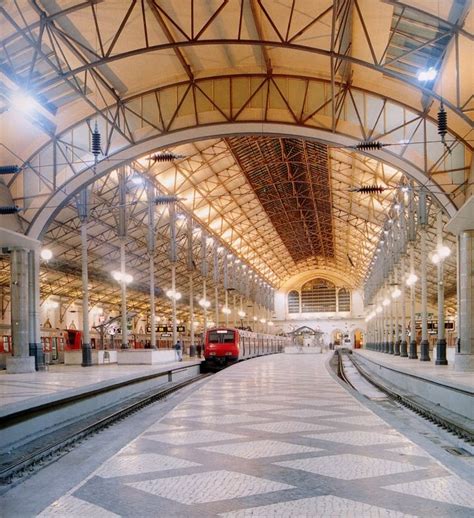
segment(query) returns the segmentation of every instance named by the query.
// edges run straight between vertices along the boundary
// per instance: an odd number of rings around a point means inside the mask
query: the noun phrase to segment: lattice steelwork
[[[15,204],[21,207],[20,221],[26,231],[55,248],[56,260],[42,270],[42,297],[58,293],[68,302],[81,297],[79,225],[73,204],[74,188],[94,180],[96,192],[92,217],[97,229],[90,232],[92,302],[119,303],[117,287],[110,282],[106,267],[117,258],[115,223],[111,209],[117,204],[113,167],[136,160],[165,146],[189,157],[177,163],[148,171],[149,162],[142,160],[134,165],[151,176],[165,191],[187,198],[182,204],[208,232],[220,238],[276,287],[303,271],[312,269],[349,277],[351,286],[360,285],[403,171],[432,191],[451,217],[466,199],[472,155],[472,66],[474,13],[468,0],[442,0],[435,13],[429,2],[389,0],[280,1],[266,0],[240,0],[197,2],[172,2],[165,0],[102,2],[96,0],[44,2],[20,0],[0,4],[0,123],[3,128],[0,163],[19,163],[20,172],[4,177]],[[322,181],[321,198],[316,192],[314,208],[305,198],[311,182],[294,181],[296,208],[286,227],[311,220],[306,228],[297,224],[302,246],[287,246],[288,232],[278,230],[231,152],[223,135],[263,134],[271,126],[273,135],[294,135],[285,139],[296,150],[290,170],[296,179],[302,176],[301,146],[314,146],[318,157],[324,145],[298,142],[302,135],[336,145],[327,151],[329,181]],[[131,289],[130,305],[146,310],[145,216],[138,205],[132,213],[128,252],[139,282]],[[435,119],[442,96],[447,111],[449,152],[439,140]],[[38,105],[29,115],[14,109],[14,93],[25,87]],[[89,136],[96,120],[102,136],[103,150],[94,173]],[[391,146],[363,156],[346,147],[362,140],[378,140]],[[445,263],[447,302],[453,308],[455,293],[455,262],[453,256]],[[170,275],[166,268],[166,247],[163,242],[156,254],[157,275],[165,289]],[[2,261],[0,272],[1,312],[8,304],[9,267]],[[434,83],[417,81],[417,69],[435,64],[440,74]],[[388,189],[380,195],[372,196],[352,192],[353,187],[375,183]],[[435,301],[435,282],[428,287],[430,300]],[[159,225],[163,236],[168,230],[165,216]],[[180,264],[179,275],[186,279],[186,267]],[[429,265],[428,276],[434,280],[434,269]],[[192,138],[201,142],[180,146]],[[319,233],[313,233],[316,219]]]
[[[231,151],[257,196],[259,200],[294,261],[298,263],[312,257],[319,256],[330,258],[334,257],[334,249],[330,181],[327,146],[313,142],[307,142],[302,139],[251,137],[227,138]]]

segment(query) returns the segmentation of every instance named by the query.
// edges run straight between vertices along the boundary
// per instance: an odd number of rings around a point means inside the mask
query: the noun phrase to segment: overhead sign
[[[162,333],[166,333],[170,331],[170,329],[165,325],[158,325],[158,332]]]
[[[161,338],[170,338],[172,336],[171,333],[162,333],[161,336]]]
[[[186,332],[185,331],[185,326],[183,325],[178,325],[177,328],[177,332],[182,333]]]

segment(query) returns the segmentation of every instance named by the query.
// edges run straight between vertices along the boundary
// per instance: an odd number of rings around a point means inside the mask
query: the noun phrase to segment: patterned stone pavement
[[[423,450],[396,431],[346,391],[326,370],[324,356],[277,355],[243,362],[216,375],[161,420],[154,424],[78,486],[45,509],[39,516],[44,517],[185,517],[263,518],[368,517],[474,517],[474,490],[468,483],[450,472]]]

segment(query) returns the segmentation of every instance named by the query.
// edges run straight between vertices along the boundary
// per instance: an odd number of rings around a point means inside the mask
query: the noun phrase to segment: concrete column
[[[35,367],[37,371],[44,371],[46,368],[44,354],[41,342],[40,331],[40,260],[39,251],[35,250],[30,250],[28,254],[28,301],[29,307],[28,311],[29,315],[29,354],[35,358]]]
[[[427,324],[427,246],[426,242],[427,236],[427,231],[425,225],[420,230],[421,248],[420,252],[421,256],[421,305],[422,327],[422,334],[420,346],[420,361],[430,361],[429,350],[429,346]]]
[[[11,326],[13,355],[6,358],[6,367],[7,373],[26,373],[35,372],[35,358],[31,356],[29,351],[28,300],[28,250],[21,248],[13,248],[11,251]]]
[[[88,253],[87,230],[87,226],[88,222],[86,218],[81,223],[81,245],[82,279],[82,285],[83,299],[82,303],[83,319],[82,359],[81,365],[84,367],[92,366],[92,360],[89,323],[89,297],[88,274]]]
[[[456,350],[454,369],[458,371],[474,371],[474,230],[465,230],[459,233],[457,246],[458,248],[458,342]]]
[[[127,316],[127,300],[125,276],[126,274],[125,263],[126,265],[125,250],[125,242],[123,239],[120,244],[120,269],[122,276],[120,281],[121,291],[121,330],[122,340],[121,349],[129,349],[128,337]]]
[[[406,275],[405,262],[405,256],[401,257],[400,272],[400,289],[401,293],[400,297],[401,311],[401,329],[400,352],[400,357],[408,357],[407,346],[406,323],[406,310],[405,287],[405,279]]]

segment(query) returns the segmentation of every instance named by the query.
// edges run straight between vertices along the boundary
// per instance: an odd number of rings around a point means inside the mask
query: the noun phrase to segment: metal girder
[[[131,17],[125,17],[117,28],[115,35],[109,35],[111,43],[109,48],[99,53],[90,45],[82,44],[70,36],[62,33],[62,38],[68,38],[69,47],[87,53],[88,61],[77,65],[46,81],[36,81],[33,85],[40,91],[88,70],[102,67],[108,63],[147,53],[170,49],[179,53],[187,47],[196,47],[202,45],[247,45],[273,49],[278,48],[301,52],[309,52],[325,56],[334,61],[333,70],[340,70],[340,63],[350,63],[376,70],[410,85],[430,97],[440,100],[441,95],[414,79],[387,66],[384,60],[385,52],[378,58],[372,40],[378,29],[377,25],[367,26],[364,15],[357,1],[336,1],[323,11],[306,5],[308,22],[297,27],[294,18],[294,4],[288,8],[281,20],[268,3],[258,0],[253,0],[248,4],[242,1],[240,5],[241,16],[228,17],[226,8],[236,3],[225,1],[214,7],[209,17],[199,31],[194,29],[194,18],[193,3],[180,6],[179,17],[174,16],[156,1],[149,0],[146,4],[141,4],[142,16],[145,21],[149,10],[153,16],[160,15],[156,21],[167,35],[168,41],[152,45],[149,41],[146,22],[134,29],[144,32],[140,37],[146,44],[130,50],[113,52],[115,43],[124,31],[124,25],[132,23]],[[354,5],[357,16],[357,21],[369,48],[371,59],[361,59],[349,52],[345,30],[349,26],[350,14]],[[472,41],[472,35],[463,30],[460,23],[452,23],[448,20],[439,20],[434,14],[420,11],[404,5],[403,13],[417,12],[417,17],[425,19],[427,24],[433,25],[443,23],[455,37]],[[330,45],[318,47],[314,39],[305,39],[316,23],[329,18],[333,19]],[[468,123],[471,119],[463,109],[467,99],[448,98],[444,92],[445,104]],[[248,9],[256,25],[259,39],[255,39],[243,34],[242,27],[243,13]],[[95,25],[98,40],[103,41],[101,34],[102,28],[96,16],[93,4],[84,2],[81,10],[85,15],[90,10],[91,24]],[[48,17],[48,12],[43,18],[48,27],[54,28],[62,16],[66,18],[71,11],[65,10]],[[182,20],[190,17],[193,22],[191,34],[183,27]],[[213,27],[222,34],[220,39],[213,38]],[[33,29],[27,26],[19,30],[32,33]],[[129,4],[129,9],[139,4],[135,0]],[[3,41],[10,44],[13,40],[11,35]],[[189,76],[188,62],[183,62]],[[34,21],[30,27],[36,27],[39,21]],[[5,9],[3,14],[11,18]],[[267,68],[271,60],[267,57]],[[171,29],[175,32],[176,36],[171,35]]]
[[[154,135],[167,134],[197,125],[205,125],[210,122],[219,123],[252,121],[255,117],[255,106],[262,107],[278,103],[278,109],[266,110],[266,121],[277,121],[327,130],[332,126],[328,105],[321,101],[310,102],[309,96],[294,97],[293,92],[312,92],[311,97],[331,101],[330,82],[284,76],[268,78],[260,75],[250,76],[229,76],[196,81],[188,84],[182,83],[134,97],[119,107],[121,111],[120,125],[125,129],[131,128],[135,145],[148,140]],[[348,86],[350,95],[346,95],[340,111],[337,127],[344,123],[344,132],[360,140],[368,135],[385,143],[394,143],[389,149],[394,156],[413,163],[418,169],[424,170],[427,163],[431,176],[448,169],[447,161],[464,164],[470,160],[470,149],[460,140],[453,141],[450,156],[442,143],[434,141],[426,146],[417,143],[429,139],[436,130],[436,124],[424,116],[410,111],[405,107],[386,99],[376,97],[364,91]],[[7,181],[12,191],[20,194],[14,199],[28,207],[29,203],[22,193],[32,196],[54,192],[64,182],[92,164],[92,157],[88,145],[90,126],[86,120],[57,136],[55,140],[29,159],[20,173]],[[130,146],[131,138],[125,139],[111,126],[99,119],[99,127],[107,131],[104,135],[110,155]],[[198,101],[199,117],[189,117],[189,107],[183,101],[192,89]],[[436,177],[446,185],[440,191],[453,191],[458,187],[450,178],[450,172]],[[238,87],[242,90],[244,86],[248,88],[247,95],[236,102],[231,93]],[[35,212],[27,211],[23,214],[26,220],[31,220]],[[462,189],[457,191],[455,200],[462,202]],[[162,118],[166,103],[167,119]],[[280,86],[279,91],[273,86],[277,81]],[[360,106],[358,114],[355,109],[356,104]],[[282,104],[282,94],[287,102]],[[298,122],[293,122],[296,114]],[[40,184],[33,180],[37,178]]]

